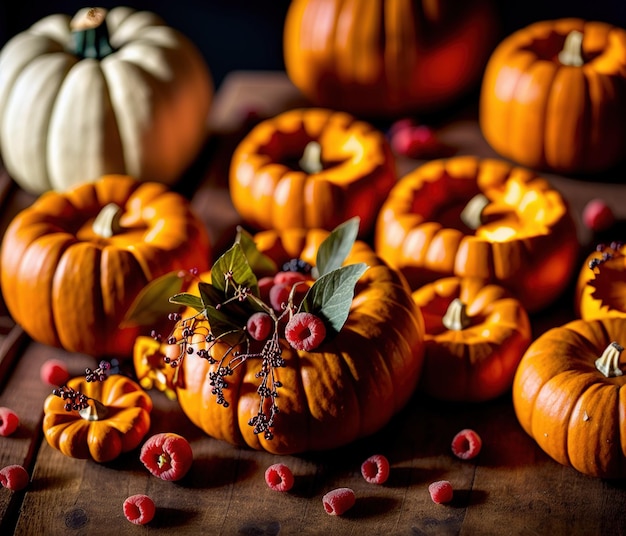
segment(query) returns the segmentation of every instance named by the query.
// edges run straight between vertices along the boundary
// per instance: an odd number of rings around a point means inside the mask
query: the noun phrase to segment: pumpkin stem
[[[566,66],[573,66],[578,67],[583,65],[584,61],[582,55],[582,47],[583,33],[573,29],[566,37],[563,48],[558,55],[558,58],[561,63]]]
[[[106,22],[107,9],[102,8],[90,8],[80,10],[70,22],[70,27],[72,31],[72,52],[81,58],[87,58],[102,59],[114,51],[110,43],[108,30]]]
[[[449,305],[447,310],[442,319],[443,324],[448,330],[460,331],[469,326],[471,322],[469,317],[466,312],[466,306],[459,298],[455,298]]]
[[[97,421],[106,418],[108,411],[106,406],[97,400],[93,399],[89,399],[88,404],[86,407],[78,411],[79,415],[84,419],[90,421]]]
[[[300,167],[308,174],[318,173],[322,171],[323,167],[321,159],[321,145],[315,141],[311,141],[304,147],[303,155],[299,162]]]
[[[103,238],[109,238],[122,231],[123,227],[119,224],[122,213],[122,209],[114,203],[110,203],[103,207],[95,219],[92,225],[92,229],[94,233]]]
[[[606,377],[614,377],[624,375],[619,366],[620,354],[625,348],[615,341],[607,346],[603,353],[595,362],[596,368]]]
[[[474,230],[478,229],[482,223],[482,213],[485,208],[490,202],[484,194],[480,193],[473,196],[466,205],[460,215],[460,218],[465,225],[471,229]]]

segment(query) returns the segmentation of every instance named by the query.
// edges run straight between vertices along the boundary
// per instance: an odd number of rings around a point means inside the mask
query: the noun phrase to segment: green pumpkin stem
[[[466,205],[460,215],[460,218],[465,225],[471,229],[474,230],[478,229],[482,223],[482,215],[484,208],[491,202],[484,194],[480,193],[473,196]]]
[[[566,37],[563,48],[558,55],[558,59],[562,65],[579,67],[584,64],[584,60],[582,56],[582,47],[583,33],[573,29]]]
[[[108,410],[106,406],[97,400],[93,399],[89,399],[88,405],[84,408],[78,411],[79,415],[84,419],[90,421],[97,421],[102,420],[107,417]]]
[[[81,10],[71,21],[70,26],[72,33],[72,52],[77,56],[81,58],[91,58],[100,60],[110,54],[114,51],[110,43],[106,19],[107,10],[102,8],[90,8],[85,10]]]
[[[323,165],[321,159],[321,145],[315,141],[310,141],[305,147],[302,158],[298,162],[300,167],[308,174],[318,173],[323,170]]]
[[[606,377],[616,377],[624,374],[620,368],[620,355],[624,348],[618,343],[614,341],[606,347],[603,353],[595,362],[596,368]]]
[[[122,209],[114,203],[109,203],[103,207],[95,219],[92,225],[92,229],[95,234],[103,238],[110,238],[123,230],[122,226],[120,224],[120,220],[122,213]]]
[[[470,317],[466,314],[466,306],[459,298],[455,298],[450,304],[442,320],[443,325],[449,330],[460,331],[468,327],[471,323]]]

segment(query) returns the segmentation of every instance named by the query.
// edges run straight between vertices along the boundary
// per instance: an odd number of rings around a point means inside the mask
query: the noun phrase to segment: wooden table
[[[49,358],[64,359],[76,376],[96,361],[87,356],[73,355],[34,342],[15,325],[0,302],[0,405],[12,408],[21,417],[21,426],[13,436],[0,439],[0,466],[22,463],[33,477],[28,487],[19,493],[0,488],[0,534],[40,535],[49,534],[106,535],[155,533],[249,535],[333,534],[386,535],[449,534],[492,535],[509,534],[529,535],[626,534],[626,483],[592,479],[551,460],[518,425],[509,395],[481,405],[435,403],[419,395],[378,434],[336,451],[281,457],[232,446],[204,435],[187,420],[176,404],[153,390],[152,434],[163,431],[179,432],[190,440],[195,455],[192,471],[179,483],[164,482],[148,474],[133,451],[107,464],[69,458],[49,447],[42,435],[42,404],[51,389],[39,379],[40,366]],[[304,103],[283,73],[239,73],[229,75],[216,96],[211,121],[212,136],[203,154],[176,188],[190,198],[209,229],[217,250],[231,244],[238,221],[226,191],[229,156],[246,129],[246,116],[252,109],[263,118]],[[611,201],[619,217],[626,220],[626,187],[622,181],[623,171],[617,170],[596,182],[548,175],[569,200],[579,221],[584,202],[597,195]],[[496,156],[481,138],[474,107],[470,105],[436,121],[439,135],[460,154]],[[146,527],[137,527],[124,520],[121,504],[127,496],[137,493],[150,494],[157,506],[156,518]],[[0,173],[0,232],[17,211],[35,199],[17,188],[5,173]],[[476,460],[462,462],[450,453],[450,441],[456,432],[465,427],[475,428],[483,438],[484,449]],[[373,453],[384,453],[393,465],[390,480],[383,486],[367,484],[360,475],[360,463]],[[327,516],[320,498],[335,487],[353,487],[358,503],[344,517]],[[283,494],[269,490],[264,481],[264,469],[280,460],[290,466],[297,478],[293,491]],[[568,297],[561,304],[532,318],[535,335],[574,317]],[[455,498],[450,505],[434,505],[427,490],[429,482],[447,478],[455,488]],[[420,163],[399,158],[399,170],[406,171]],[[579,224],[580,240],[587,248],[593,239]]]

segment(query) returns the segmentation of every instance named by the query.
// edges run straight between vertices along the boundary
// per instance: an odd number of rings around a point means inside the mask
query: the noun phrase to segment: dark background
[[[190,0],[130,0],[119,2],[110,2],[105,0],[92,4],[108,8],[118,5],[125,5],[138,9],[146,9],[157,13],[171,26],[180,30],[196,44],[203,54],[218,88],[227,72],[234,70],[280,70],[284,68],[282,53],[282,28],[290,0],[206,0],[202,2]],[[608,22],[626,28],[626,0],[503,0],[498,2],[502,23],[503,36],[534,21],[573,16]],[[77,0],[50,1],[46,3],[15,0],[0,0],[0,46],[17,33],[24,30],[41,18],[52,13],[66,13],[72,15],[80,8],[90,5]],[[463,4],[473,0],[457,0]]]

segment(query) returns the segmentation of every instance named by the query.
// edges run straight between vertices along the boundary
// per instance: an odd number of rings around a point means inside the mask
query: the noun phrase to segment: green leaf
[[[358,280],[369,267],[364,263],[358,263],[339,268],[322,276],[316,280],[303,299],[300,309],[317,315],[324,321],[330,336],[336,335],[342,328],[348,316],[354,295],[354,290]]]
[[[170,303],[192,308],[199,312],[203,311],[205,307],[200,297],[190,293],[180,293],[174,295],[169,298]]]
[[[278,269],[276,263],[270,258],[259,251],[251,235],[240,226],[237,226],[237,233],[235,243],[239,243],[250,267],[258,279],[263,276],[275,274]]]
[[[151,281],[142,289],[131,305],[119,327],[137,326],[135,325],[146,326],[155,323],[171,312],[176,312],[179,308],[169,299],[172,295],[180,292],[183,284],[183,278],[179,277],[177,272],[170,272]]]
[[[357,237],[360,221],[360,217],[354,217],[336,227],[322,243],[319,248],[316,258],[317,277],[320,277],[341,267],[352,248]]]
[[[257,279],[248,262],[243,252],[243,248],[239,243],[235,243],[232,247],[223,254],[214,264],[211,270],[212,285],[219,290],[223,292],[227,297],[232,295],[231,289],[235,289],[233,283],[249,288],[253,292],[258,295],[258,288]],[[232,272],[232,280],[228,282],[228,289],[227,287],[225,274]]]
[[[213,336],[220,339],[230,345],[235,345],[239,344],[245,340],[245,334],[242,329],[242,327],[232,320],[232,316],[219,309],[209,306],[206,310],[207,317]]]

